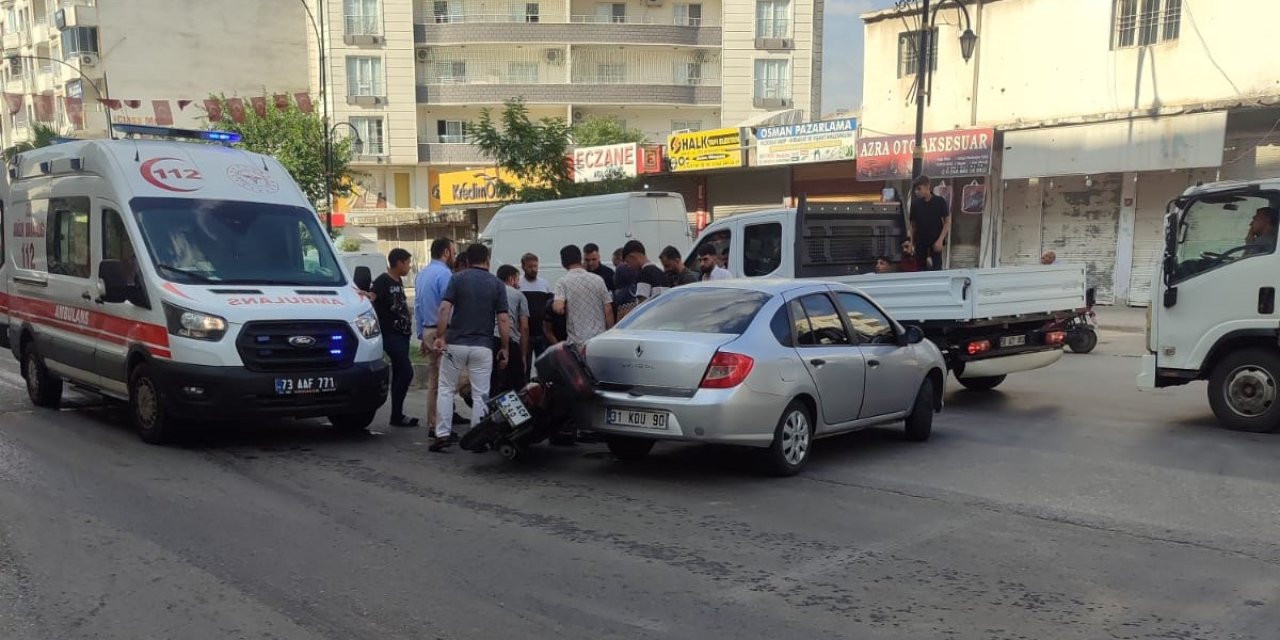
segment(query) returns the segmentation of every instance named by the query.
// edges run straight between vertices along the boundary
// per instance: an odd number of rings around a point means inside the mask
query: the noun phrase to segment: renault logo
[[[638,345],[635,350],[635,354],[637,358],[639,358],[643,356],[644,352],[643,347]]]
[[[288,343],[295,348],[306,348],[314,346],[316,343],[315,337],[302,335],[303,336],[292,336],[288,338]]]

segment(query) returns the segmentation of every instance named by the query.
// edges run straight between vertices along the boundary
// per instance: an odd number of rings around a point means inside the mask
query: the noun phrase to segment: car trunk
[[[587,364],[602,388],[644,395],[690,396],[698,388],[709,364],[719,348],[735,340],[738,336],[730,334],[657,331],[613,331],[600,336],[590,341],[587,346]]]

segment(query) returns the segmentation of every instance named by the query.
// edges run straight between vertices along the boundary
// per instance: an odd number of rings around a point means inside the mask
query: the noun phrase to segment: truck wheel
[[[773,441],[769,448],[763,452],[765,459],[765,468],[771,474],[777,476],[792,476],[799,472],[809,459],[813,442],[813,419],[806,405],[799,401],[793,401],[783,413],[776,427]]]
[[[176,431],[176,427],[165,409],[161,394],[147,365],[139,364],[134,369],[129,380],[129,400],[130,418],[141,439],[150,444],[164,444],[172,441]]]
[[[25,379],[29,398],[35,406],[47,408],[57,408],[60,404],[63,393],[64,385],[62,379],[50,374],[36,348],[33,340],[25,346],[22,373]]]
[[[1098,342],[1098,337],[1096,332],[1091,328],[1078,329],[1069,333],[1066,340],[1066,344],[1071,351],[1075,353],[1086,354],[1091,352],[1096,346]]]
[[[341,431],[347,433],[358,433],[365,432],[376,416],[377,411],[367,411],[362,413],[342,414],[332,415],[328,416],[328,420],[332,426]]]
[[[617,459],[625,461],[636,461],[647,457],[656,443],[654,440],[624,436],[610,436],[607,440],[607,445],[610,451]]]
[[[1256,347],[1251,347],[1230,353],[1217,363],[1210,376],[1208,396],[1212,410],[1221,423],[1229,429],[1259,433],[1273,432],[1280,429],[1280,405],[1277,386],[1280,381],[1280,356],[1274,351]]]
[[[997,387],[1005,381],[1007,375],[998,375],[1000,376],[978,377],[973,377],[967,378],[961,377],[957,377],[958,382],[967,389],[978,391],[982,391],[991,390]]]
[[[917,442],[927,441],[931,434],[934,415],[934,407],[932,381],[926,378],[923,382],[914,403],[912,412],[905,421],[905,436],[907,440]]]

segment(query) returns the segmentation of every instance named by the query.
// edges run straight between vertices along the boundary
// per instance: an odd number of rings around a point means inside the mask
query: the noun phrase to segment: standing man
[[[521,268],[524,274],[519,280],[518,289],[525,295],[530,312],[530,325],[536,327],[541,327],[545,318],[545,312],[551,302],[551,291],[546,281],[539,277],[539,257],[532,253],[525,253],[521,259]],[[531,354],[536,358],[550,345],[538,331],[531,344],[532,349]]]
[[[497,272],[497,277],[505,286],[508,303],[508,309],[511,320],[510,341],[512,347],[509,357],[509,364],[504,368],[494,370],[491,386],[491,396],[507,391],[519,390],[525,385],[526,364],[530,359],[531,340],[533,336],[530,330],[530,312],[527,299],[516,287],[520,277],[520,271],[512,265],[502,265]],[[494,337],[501,339],[501,327],[495,322]]]
[[[697,250],[698,263],[702,281],[710,281],[732,279],[732,274],[726,269],[719,264],[719,258],[715,246],[711,243],[704,243]]]
[[[508,364],[510,317],[505,287],[489,270],[489,248],[480,244],[472,244],[467,248],[466,255],[470,267],[452,278],[444,296],[439,313],[438,333],[434,343],[435,350],[442,353],[438,400],[439,416],[429,450],[438,453],[452,444],[452,415],[459,375],[464,368],[469,374],[472,399],[472,429],[486,416],[492,370],[495,366],[493,329],[496,321],[499,329],[497,365],[500,369]]]
[[[624,308],[623,316],[637,305],[652,297],[659,295],[668,288],[667,278],[663,270],[648,260],[645,246],[639,240],[630,240],[623,246],[623,256],[630,269],[636,273],[635,296],[635,301]]]
[[[700,279],[698,274],[687,268],[678,249],[673,246],[667,246],[662,251],[659,256],[663,268],[667,275],[671,287],[697,283]]]
[[[598,276],[604,280],[607,290],[611,292],[616,288],[614,282],[615,278],[614,269],[603,264],[601,260],[599,246],[594,243],[589,243],[583,246],[583,266],[586,271]]]
[[[437,334],[439,309],[452,275],[452,268],[456,255],[456,247],[452,240],[446,237],[434,240],[430,249],[432,260],[428,267],[418,274],[415,283],[415,305],[416,333],[420,343],[420,352],[427,362],[427,418],[429,427],[433,428],[438,420],[437,408],[440,364],[439,359],[440,354],[431,349]]]
[[[400,427],[413,427],[418,425],[418,419],[406,416],[403,412],[404,400],[413,377],[413,369],[409,358],[410,338],[412,334],[412,322],[402,279],[410,272],[411,254],[402,248],[394,248],[388,255],[389,269],[375,279],[372,286],[373,304],[382,332],[384,351],[392,363],[391,388],[392,409],[390,425]]]
[[[921,270],[942,270],[942,253],[951,229],[951,220],[947,200],[933,194],[931,182],[927,176],[922,175],[913,180],[913,191],[916,198],[912,204],[910,214],[909,236],[915,248],[915,255]]]
[[[614,323],[612,299],[602,280],[584,269],[582,263],[582,252],[573,244],[562,248],[560,252],[562,265],[568,272],[555,284],[554,313],[565,315],[568,342],[580,345],[611,328]]]

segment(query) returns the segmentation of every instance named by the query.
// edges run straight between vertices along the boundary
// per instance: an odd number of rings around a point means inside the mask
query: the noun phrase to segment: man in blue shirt
[[[437,411],[438,403],[437,399],[439,380],[439,354],[431,349],[437,335],[438,314],[440,306],[452,275],[452,268],[456,255],[456,246],[450,238],[438,238],[432,243],[430,251],[432,260],[428,267],[419,273],[415,281],[415,316],[416,336],[421,342],[420,349],[428,364],[427,392],[428,396],[428,422],[433,431],[438,419]]]

